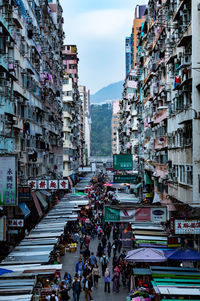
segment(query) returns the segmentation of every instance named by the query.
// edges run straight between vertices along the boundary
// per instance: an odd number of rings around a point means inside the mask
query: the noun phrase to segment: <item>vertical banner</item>
[[[0,217],[0,241],[6,241],[6,229],[7,231],[6,224],[6,216],[2,216],[4,217]]]
[[[17,180],[16,175],[17,171],[16,164],[16,157],[14,156],[0,156],[0,205],[9,206],[16,206],[17,204],[17,184],[16,186]]]

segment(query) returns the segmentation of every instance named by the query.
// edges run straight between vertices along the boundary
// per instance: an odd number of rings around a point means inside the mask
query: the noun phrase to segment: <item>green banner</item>
[[[115,209],[108,207],[104,207],[104,211],[105,219],[106,223],[107,221],[114,222],[119,222],[120,220],[120,211],[119,209]]]
[[[120,155],[122,154],[118,155],[116,154],[114,155],[113,156],[113,166],[114,170],[132,170],[133,168],[133,164],[132,155],[130,154],[126,154]]]
[[[2,156],[4,155],[0,156],[0,206],[4,205],[5,206],[16,206],[17,204],[17,200],[16,171],[16,157],[14,156]]]
[[[114,175],[113,181],[115,182],[113,183],[131,183],[136,184],[137,182],[137,175]]]

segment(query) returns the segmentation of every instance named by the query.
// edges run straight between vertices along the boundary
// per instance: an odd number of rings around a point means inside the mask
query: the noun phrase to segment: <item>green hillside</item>
[[[111,141],[111,128],[112,112],[112,108],[111,104],[104,104],[100,105],[91,105],[91,117],[92,121],[91,134],[91,155],[94,156],[110,156],[112,152]]]

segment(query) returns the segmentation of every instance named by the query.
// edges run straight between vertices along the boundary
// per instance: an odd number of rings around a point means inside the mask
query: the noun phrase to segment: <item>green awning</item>
[[[145,173],[145,177],[144,178],[145,184],[153,184],[153,182],[150,177],[148,173]]]
[[[43,198],[42,194],[38,191],[37,190],[36,194],[38,198],[44,209],[44,210],[47,209],[48,205],[48,204],[44,198]]]

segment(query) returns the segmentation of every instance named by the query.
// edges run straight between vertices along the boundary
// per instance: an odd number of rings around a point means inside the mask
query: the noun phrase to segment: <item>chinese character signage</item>
[[[38,189],[47,189],[48,187],[48,185],[47,180],[38,180]]]
[[[131,170],[133,169],[133,165],[132,156],[131,154],[119,155],[115,154],[114,156],[113,154],[113,166],[114,170]]]
[[[135,183],[133,184],[137,183],[137,175],[114,175],[114,180],[113,178],[114,183]]]
[[[29,186],[25,187],[27,186],[19,187],[18,185],[18,197],[19,201],[21,199],[30,199],[31,195],[31,188]]]
[[[200,234],[200,220],[175,220],[174,223],[175,234]]]
[[[24,227],[24,220],[22,219],[9,219],[8,221],[8,225],[11,227],[16,227],[20,228]]]
[[[63,179],[61,180],[30,180],[29,179],[28,184],[31,189],[39,189],[43,190],[47,189],[51,190],[64,189],[69,189],[68,180]]]
[[[68,189],[68,180],[59,180],[59,189]]]
[[[0,156],[0,206],[4,205],[7,206],[16,206],[17,204],[17,199],[16,178],[16,157],[14,156]]]
[[[37,180],[29,180],[28,182],[28,186],[32,189],[37,189]]]
[[[49,180],[49,189],[54,189],[52,190],[57,189],[58,189],[58,180]]]

